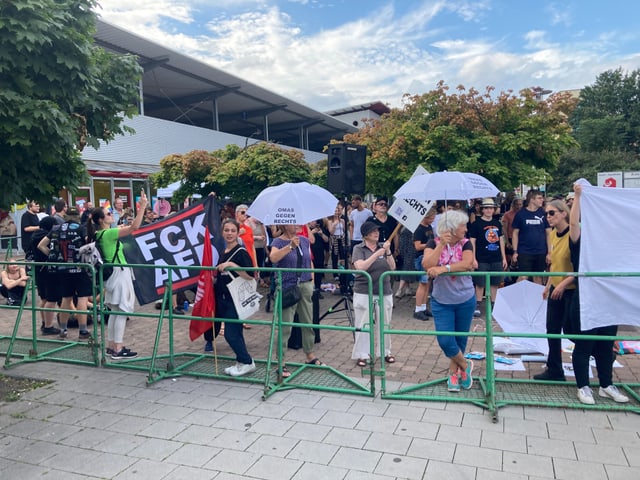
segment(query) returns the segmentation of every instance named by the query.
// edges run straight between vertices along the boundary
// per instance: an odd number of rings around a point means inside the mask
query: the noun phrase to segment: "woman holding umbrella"
[[[424,251],[422,265],[429,277],[433,278],[433,291],[431,295],[431,307],[436,331],[459,332],[469,332],[475,307],[475,289],[470,276],[440,276],[452,272],[472,271],[474,259],[472,245],[465,236],[469,216],[460,211],[452,210],[443,215],[437,226],[438,238],[429,241]],[[467,341],[467,336],[443,336],[437,336],[438,342],[445,355],[450,359],[448,382],[448,391],[457,392],[462,388],[470,389],[472,385],[472,376],[473,362],[464,358]]]
[[[308,269],[312,268],[310,244],[308,238],[298,235],[298,225],[284,225],[280,227],[282,234],[273,240],[269,257],[275,268],[299,268]],[[282,272],[282,291],[292,288],[298,283],[301,293],[301,298],[298,303],[282,310],[282,321],[286,323],[293,323],[295,314],[298,313],[300,325],[312,325],[313,321],[312,314],[313,273],[306,271],[299,274],[292,272]],[[308,364],[315,365],[324,365],[313,353],[315,342],[315,334],[312,328],[301,328],[303,350],[306,355]],[[283,326],[282,338],[288,338],[291,331],[291,326]],[[291,372],[283,365],[283,378],[289,377]],[[284,365],[284,353],[287,348],[283,346],[283,356],[282,361]]]

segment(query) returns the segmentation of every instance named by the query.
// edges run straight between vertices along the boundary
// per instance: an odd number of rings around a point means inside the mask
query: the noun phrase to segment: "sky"
[[[571,0],[559,1],[537,0],[143,0],[99,0],[101,7],[97,11],[104,20],[317,110],[326,111],[377,101],[400,108],[404,94],[420,94],[433,90],[441,79],[453,90],[459,85],[484,92],[487,86],[495,87],[496,92],[536,87],[557,91],[582,88],[595,82],[597,75],[607,70],[619,68],[628,71],[640,68],[640,0]]]

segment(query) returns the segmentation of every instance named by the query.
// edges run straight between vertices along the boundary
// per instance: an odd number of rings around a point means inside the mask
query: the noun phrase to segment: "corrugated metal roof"
[[[322,112],[317,111],[197,60],[177,52],[101,20],[97,21],[96,43],[106,49],[120,53],[130,53],[139,57],[139,63],[145,68],[143,80],[144,115],[214,130],[216,114],[213,106],[217,105],[218,131],[270,141],[276,143],[310,150],[319,151],[333,139],[342,139],[345,133],[356,132],[355,128]]]

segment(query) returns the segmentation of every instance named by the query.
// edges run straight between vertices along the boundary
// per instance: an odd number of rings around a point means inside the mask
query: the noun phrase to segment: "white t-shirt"
[[[362,237],[360,229],[363,223],[368,219],[373,216],[372,212],[369,209],[365,208],[362,211],[358,210],[352,210],[349,216],[349,220],[353,225],[353,238],[350,240],[362,241]]]

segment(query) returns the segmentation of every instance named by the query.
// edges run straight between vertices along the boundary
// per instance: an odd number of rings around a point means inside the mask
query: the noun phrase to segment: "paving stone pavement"
[[[51,384],[26,393],[16,402],[0,403],[0,479],[205,479],[228,480],[251,479],[277,480],[452,479],[571,479],[590,480],[640,478],[640,414],[520,407],[503,407],[497,423],[492,423],[484,411],[468,404],[375,399],[339,394],[297,390],[281,391],[263,401],[261,385],[182,377],[146,386],[146,373],[42,362],[19,365],[5,372],[10,375],[54,380]]]
[[[303,390],[278,391],[264,402],[262,385],[234,381],[183,377],[168,379],[146,386],[147,372],[77,366],[50,362],[21,364],[3,372],[10,375],[53,380],[51,384],[25,394],[18,402],[0,403],[0,479],[212,479],[223,480],[246,479],[457,479],[617,479],[640,478],[640,414],[513,406],[500,408],[498,422],[493,424],[488,413],[473,404],[396,400]],[[386,376],[391,382],[416,383],[441,377],[447,365],[433,337],[394,335],[392,341],[397,363],[390,365]],[[363,379],[360,371],[350,359],[352,341],[351,332],[323,330],[315,353],[350,377]],[[145,355],[151,354],[157,318],[132,318],[127,327],[127,345]],[[397,300],[392,327],[400,329],[430,329],[433,323],[412,320],[413,297]],[[268,326],[255,325],[245,333],[250,352],[257,358],[266,358]],[[175,349],[180,352],[201,352],[203,341],[189,342],[186,323],[175,322]],[[638,382],[640,366],[636,355],[623,357],[624,369],[615,369],[616,381]],[[9,334],[15,320],[15,310],[0,309],[0,335]],[[344,311],[326,315],[323,325],[347,325]],[[342,298],[325,293],[320,309],[322,314]],[[539,364],[529,371],[499,374],[506,377],[528,378],[539,370]],[[26,313],[20,328],[21,335],[30,331],[30,313]],[[222,339],[216,343],[220,355],[230,355],[230,349]],[[161,334],[161,351],[167,351],[167,324]],[[288,359],[303,361],[302,351],[289,351]],[[475,338],[471,349],[484,350],[483,339]],[[474,320],[476,332],[486,326],[483,318]],[[158,313],[151,304],[136,311]],[[270,315],[262,312],[254,318],[268,320]],[[484,374],[482,362],[477,362],[479,374]]]

